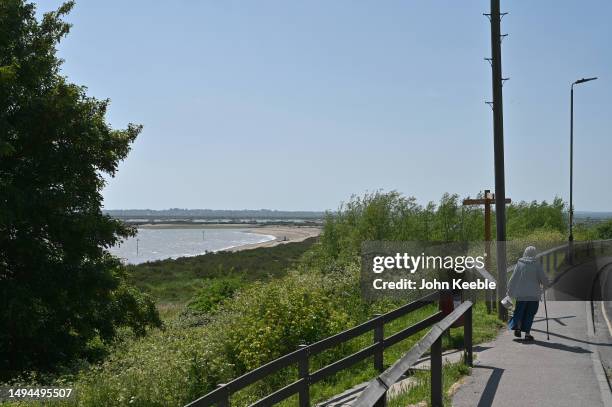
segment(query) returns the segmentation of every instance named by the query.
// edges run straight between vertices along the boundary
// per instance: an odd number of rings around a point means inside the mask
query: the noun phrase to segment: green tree
[[[565,205],[561,198],[557,197],[550,203],[533,201],[529,203],[525,202],[514,203],[508,206],[507,213],[507,230],[508,238],[512,239],[527,235],[532,232],[538,229],[553,231],[557,231],[563,233],[567,228],[567,222],[564,210]]]
[[[243,278],[236,276],[207,280],[202,290],[201,288],[188,305],[190,308],[202,312],[209,312],[213,311],[225,300],[231,297],[239,289],[244,285]]]
[[[478,206],[463,206],[457,194],[444,193],[438,203],[430,202],[424,206],[417,205],[415,197],[406,197],[396,191],[385,192],[377,191],[360,196],[353,196],[335,212],[327,214],[319,244],[306,256],[308,266],[328,271],[343,267],[358,259],[362,242],[368,240],[451,242],[475,242],[484,240],[484,217],[483,208]],[[522,202],[508,206],[508,240],[526,238],[537,239],[541,242],[558,243],[567,228],[564,212],[565,205],[560,198],[555,198],[552,203],[534,201],[530,203]],[[605,235],[607,230],[603,226],[599,234]],[[492,218],[493,230],[495,227],[494,212]],[[491,236],[495,240],[495,230]]]
[[[118,325],[128,325],[141,335],[149,325],[159,325],[159,318],[152,302],[138,291],[126,285],[122,265],[106,250],[119,240],[132,234],[133,230],[101,213],[101,190],[107,177],[114,176],[119,162],[125,158],[142,127],[130,124],[123,130],[114,130],[104,121],[108,101],[86,96],[86,88],[71,83],[60,73],[61,61],[56,55],[56,47],[71,27],[61,19],[72,9],[73,3],[68,1],[56,11],[45,14],[40,21],[36,18],[34,5],[20,0],[0,0],[0,327],[0,375],[6,377],[27,369],[50,368],[85,354],[89,343],[112,340]]]

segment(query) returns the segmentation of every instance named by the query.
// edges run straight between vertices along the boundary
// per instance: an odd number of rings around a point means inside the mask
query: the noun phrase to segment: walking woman
[[[530,332],[534,317],[538,309],[542,291],[540,286],[548,287],[550,283],[541,265],[536,258],[537,251],[535,247],[530,246],[525,249],[522,259],[521,257],[518,261],[508,284],[508,295],[516,299],[516,303],[513,315],[509,322],[509,328],[514,331],[514,336],[520,338],[521,332],[525,332],[525,340],[530,341],[534,339]]]

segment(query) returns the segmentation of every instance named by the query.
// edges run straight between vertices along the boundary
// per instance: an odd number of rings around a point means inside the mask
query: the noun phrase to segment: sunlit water
[[[138,229],[137,236],[126,240],[121,244],[110,249],[111,253],[131,264],[137,264],[149,261],[198,255],[210,252],[224,250],[243,245],[260,243],[275,240],[274,236],[249,232],[248,230],[230,229],[209,229],[169,228],[151,229]]]

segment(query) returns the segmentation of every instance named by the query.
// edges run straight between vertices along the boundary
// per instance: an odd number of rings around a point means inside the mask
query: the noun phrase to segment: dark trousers
[[[523,332],[529,333],[536,313],[538,309],[539,305],[539,301],[517,301],[515,309],[512,317],[510,320],[508,325],[511,330],[519,330]]]

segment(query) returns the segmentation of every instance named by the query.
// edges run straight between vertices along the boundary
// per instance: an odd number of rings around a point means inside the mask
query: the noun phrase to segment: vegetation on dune
[[[393,302],[369,304],[363,302],[359,295],[357,272],[359,263],[359,249],[362,241],[368,239],[399,240],[421,239],[438,240],[481,239],[483,234],[482,210],[461,207],[457,195],[444,195],[439,205],[431,204],[421,208],[413,198],[406,198],[396,192],[376,193],[353,199],[342,206],[336,214],[327,216],[320,242],[314,244],[293,267],[297,270],[285,277],[252,284],[237,290],[226,273],[216,288],[199,297],[204,303],[200,310],[215,310],[203,326],[191,328],[207,333],[206,344],[217,343],[219,348],[212,353],[220,360],[216,364],[200,362],[208,367],[208,375],[212,372],[210,366],[223,366],[222,372],[208,377],[211,381],[202,380],[200,387],[201,395],[212,389],[216,383],[230,379],[294,349],[301,343],[310,343],[368,319],[373,313],[387,311],[399,304]],[[527,216],[530,221],[514,222],[511,229],[515,235],[540,239],[560,237],[564,227],[563,205],[558,200],[551,204],[541,203],[519,204],[511,214],[516,217]],[[370,363],[363,363],[312,388],[313,399],[322,399],[375,374]],[[290,383],[297,373],[289,369],[267,380],[249,387],[235,396],[232,401],[238,405],[246,404],[268,391]],[[500,325],[494,316],[487,314],[481,303],[476,306],[474,334],[478,341],[492,339]],[[321,366],[364,347],[373,339],[365,335],[312,361],[313,366]],[[386,352],[385,362],[389,364],[396,359],[417,340],[415,336]],[[419,313],[415,313],[391,326],[388,334],[422,318],[434,310],[426,309]],[[453,341],[446,340],[446,346],[460,346],[462,338],[461,331],[452,334]],[[234,296],[224,301],[220,299],[226,289]]]
[[[303,254],[312,247],[317,238],[310,238],[300,242],[283,244],[268,248],[259,248],[234,252],[225,251],[198,256],[156,261],[137,265],[127,266],[129,278],[133,284],[154,297],[158,303],[167,304],[185,304],[191,300],[198,301],[194,296],[199,297],[217,297],[215,291],[228,289],[236,286],[242,286],[255,281],[262,281],[286,275],[287,270],[295,266]],[[221,281],[225,280],[226,289],[220,286],[217,280]]]
[[[243,280],[237,276],[230,276],[228,277],[220,277],[206,282],[204,287],[197,292],[192,301],[188,302],[188,307],[193,310],[208,313],[214,311],[227,299],[233,296],[235,292],[245,284]]]
[[[111,355],[101,364],[81,373],[75,382],[79,405],[90,406],[120,406],[128,404],[138,406],[174,406],[183,405],[215,388],[216,384],[230,379],[269,360],[296,349],[299,344],[314,341],[355,324],[360,311],[355,309],[359,302],[354,281],[340,276],[322,278],[314,274],[292,273],[273,282],[256,282],[243,290],[210,317],[208,323],[202,326],[185,326],[180,320],[168,321],[164,330],[155,330],[142,339],[132,336],[117,344]],[[243,405],[266,389],[288,379],[292,372],[283,372],[239,395],[235,405]]]
[[[82,373],[77,379],[75,385],[79,404],[87,406],[121,406],[125,405],[146,406],[176,406],[185,404],[213,389],[217,383],[225,382],[268,361],[294,350],[302,343],[310,343],[353,326],[370,317],[372,313],[388,311],[398,305],[391,303],[365,304],[360,300],[358,284],[355,277],[357,270],[353,269],[344,274],[320,275],[293,272],[273,282],[257,282],[242,291],[211,316],[210,322],[202,326],[185,326],[178,320],[167,323],[164,330],[157,330],[142,338],[130,337],[118,344],[110,356],[102,364]],[[371,378],[376,375],[371,358],[312,387],[312,400],[323,400],[347,388]],[[297,369],[290,367],[264,381],[250,386],[232,397],[232,405],[247,405],[265,394],[288,384],[297,378]],[[310,367],[314,370],[371,344],[373,339],[370,333],[354,339],[345,345],[333,348],[312,359]],[[475,312],[474,341],[492,339],[500,325],[494,315],[487,315],[483,305],[479,303]],[[436,312],[436,306],[429,306],[395,321],[386,327],[387,336]],[[416,335],[388,349],[385,354],[385,365],[389,366],[417,341]],[[452,341],[444,337],[445,347],[456,347],[462,344],[462,328],[453,329]],[[293,406],[292,401],[287,401],[284,406]]]
[[[358,276],[360,243],[368,239],[397,240],[423,239],[436,240],[482,239],[482,211],[461,206],[456,195],[444,195],[440,203],[422,206],[396,192],[385,193],[379,192],[350,200],[333,215],[328,215],[320,240],[232,253],[221,253],[191,258],[150,263],[129,267],[131,282],[155,295],[162,304],[169,299],[188,304],[184,311],[166,320],[165,329],[153,331],[143,338],[127,333],[116,343],[103,363],[84,370],[71,380],[77,389],[80,405],[182,405],[215,388],[216,384],[227,381],[297,348],[300,344],[311,343],[360,323],[376,313],[387,312],[400,304],[391,300],[368,303],[360,298]],[[563,205],[557,200],[552,204],[541,203],[519,204],[509,212],[509,216],[528,219],[509,221],[509,232],[523,239],[561,239],[565,230]],[[376,374],[370,359],[317,384],[311,389],[313,401],[325,399]],[[297,377],[296,367],[290,367],[237,393],[232,399],[233,405],[245,405],[273,390],[288,384]],[[372,344],[371,333],[317,355],[310,363],[313,370]],[[474,310],[474,340],[478,342],[493,338],[501,325],[494,315],[487,314],[484,305],[479,302]],[[387,336],[435,312],[435,307],[427,307],[390,323],[386,328]],[[417,335],[387,349],[384,364],[388,366],[415,343]],[[444,337],[444,347],[459,347],[462,343],[462,331],[454,328],[450,338]],[[413,400],[428,389],[426,381],[420,383],[406,400]],[[183,281],[188,290],[176,292],[172,284],[174,280]],[[459,367],[447,367],[449,379],[463,373]],[[283,405],[292,406],[296,400],[287,400]]]
[[[132,278],[136,280],[145,270],[152,271],[156,266],[158,275],[144,280],[153,287],[153,281],[171,281],[158,263],[193,269],[198,265],[211,283],[208,289],[197,294],[191,303],[205,318],[195,321],[182,315],[167,321],[165,330],[156,331],[143,339],[131,337],[119,344],[103,364],[80,374],[76,381],[83,405],[109,404],[114,405],[180,405],[213,389],[217,383],[226,381],[294,349],[302,343],[310,343],[353,326],[379,312],[385,312],[399,305],[391,300],[366,304],[359,295],[358,275],[360,242],[366,239],[410,239],[415,237],[438,239],[472,237],[476,240],[481,234],[481,212],[460,207],[456,196],[444,195],[440,205],[431,204],[423,208],[414,204],[414,200],[392,192],[374,194],[352,200],[333,216],[328,216],[321,239],[290,264],[295,271],[277,273],[284,276],[247,283],[232,281],[243,272],[217,272],[217,265],[235,256],[248,255],[256,250],[236,253],[220,253],[210,257],[209,268],[204,268],[206,257],[154,263],[132,267]],[[313,399],[322,399],[375,375],[371,362],[364,362],[312,387]],[[289,383],[296,375],[295,369],[290,368],[238,393],[232,400],[235,405],[244,405],[270,390]],[[332,349],[314,358],[312,367],[321,366],[371,344],[371,335],[363,335],[336,349]],[[487,315],[483,305],[478,303],[475,310],[474,337],[479,342],[493,337],[500,325],[494,315]],[[394,322],[387,328],[388,335],[435,312],[434,308],[429,307]],[[390,364],[418,340],[416,335],[386,351],[385,363]],[[453,331],[451,340],[445,338],[445,347],[461,346],[462,335],[459,329]],[[257,249],[263,252],[274,250],[293,250],[289,244],[278,248]],[[539,204],[540,210],[548,211],[550,206]]]

